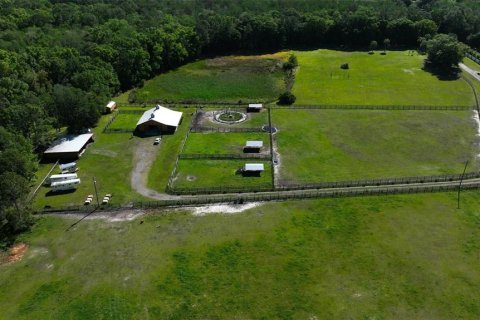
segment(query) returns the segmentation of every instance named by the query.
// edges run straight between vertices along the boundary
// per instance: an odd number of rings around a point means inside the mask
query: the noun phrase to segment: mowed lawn
[[[269,151],[270,141],[268,133],[241,133],[239,132],[223,133],[210,132],[212,133],[191,133],[188,138],[183,153],[192,154],[243,154],[243,148],[248,140],[262,141],[264,146],[261,152]]]
[[[176,188],[209,188],[248,187],[271,187],[272,179],[271,167],[270,162],[251,159],[235,160],[205,160],[179,160],[177,171],[173,185]],[[243,167],[245,163],[263,163],[265,171],[259,176],[244,176],[238,171]]]
[[[324,110],[277,110],[273,111],[273,124],[280,130],[275,136],[280,154],[280,180],[286,183],[317,182],[411,176],[462,173],[466,159],[470,161],[467,171],[473,171],[479,169],[475,157],[480,152],[476,135],[476,125],[472,119],[473,111],[408,111]]]
[[[448,81],[439,79],[430,73],[422,70],[425,57],[417,54],[409,55],[407,51],[388,51],[386,55],[380,55],[380,51],[370,56],[367,52],[345,52],[321,49],[314,51],[295,51],[299,62],[299,66],[292,92],[297,96],[296,104],[301,105],[337,104],[342,105],[428,105],[451,106],[469,106],[474,105],[474,99],[471,91],[463,79]],[[343,70],[339,67],[344,63],[349,63],[349,70]]]
[[[138,121],[142,115],[142,112],[136,113],[122,113],[120,110],[120,114],[117,115],[115,119],[111,124],[108,129],[118,129],[135,130]],[[140,110],[144,111],[145,110],[139,109]]]
[[[42,217],[32,231],[20,238],[30,246],[22,261],[0,267],[0,319],[308,319],[480,319],[480,271],[478,267],[480,242],[478,203],[478,191],[462,192],[461,210],[456,209],[456,194],[448,193],[266,203],[243,213],[197,216],[178,210],[148,215],[130,222],[109,222],[102,220],[85,220],[70,230],[65,230],[78,219]]]
[[[287,56],[286,52],[271,55],[251,56],[230,56],[198,61],[183,66],[175,70],[158,76],[146,82],[143,88],[138,90],[137,97],[139,101],[151,100],[188,101],[206,102],[213,101],[236,102],[240,100],[247,101],[260,101],[275,100],[284,89],[284,73],[281,66]]]

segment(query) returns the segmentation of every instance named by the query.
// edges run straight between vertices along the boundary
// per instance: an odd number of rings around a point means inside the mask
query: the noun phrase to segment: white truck
[[[70,190],[75,189],[79,186],[81,182],[80,179],[76,178],[78,179],[73,179],[69,180],[54,182],[51,185],[51,190],[52,192]]]

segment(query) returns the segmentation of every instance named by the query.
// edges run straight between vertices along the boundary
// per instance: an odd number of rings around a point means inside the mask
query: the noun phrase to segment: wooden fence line
[[[224,127],[206,127],[198,126],[196,127],[192,127],[191,130],[192,133],[212,132],[227,133],[232,133],[237,132],[241,133],[258,132],[266,132],[261,128],[250,128]]]
[[[270,160],[272,155],[268,154],[245,153],[241,154],[187,154],[183,153],[185,154],[179,154],[179,159],[198,160],[206,159],[213,160],[218,160],[239,159],[255,159]]]
[[[458,185],[441,185],[439,186],[413,186],[409,188],[403,187],[392,187],[384,189],[339,190],[339,191],[306,190],[301,192],[291,193],[274,192],[268,193],[261,193],[241,195],[216,195],[169,200],[140,202],[136,202],[126,206],[104,205],[101,209],[115,210],[126,209],[148,209],[196,205],[202,205],[216,203],[239,203],[263,201],[273,201],[303,199],[318,198],[333,198],[363,196],[375,196],[401,194],[426,193],[457,191]],[[87,206],[72,206],[68,207],[46,208],[37,212],[38,213],[71,212],[88,212],[92,209]],[[480,188],[480,183],[476,183],[461,186],[464,190]]]
[[[379,106],[373,105],[292,105],[290,106],[269,106],[269,108],[278,109],[323,109],[346,110],[412,110],[416,110],[423,111],[421,110],[442,111],[459,111],[470,110],[476,106],[433,106],[399,105],[393,105],[389,106],[377,105]]]

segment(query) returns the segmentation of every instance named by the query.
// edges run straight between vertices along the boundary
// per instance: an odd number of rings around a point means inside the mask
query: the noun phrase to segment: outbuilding
[[[117,107],[117,105],[115,101],[112,101],[108,102],[108,103],[105,108],[105,113],[110,113],[114,111]]]
[[[72,135],[66,135],[59,139],[55,140],[49,148],[45,151],[43,155],[44,159],[49,160],[75,160],[79,158],[83,153],[86,147],[89,143],[93,141],[93,133],[86,133],[88,134]]]
[[[150,110],[145,111],[137,123],[136,131],[143,133],[151,132],[160,133],[173,133],[176,131],[182,120],[183,112],[174,111],[164,107],[158,105]]]
[[[263,146],[263,141],[247,141],[245,147],[244,145],[243,151],[246,153],[259,153],[261,149]]]
[[[244,165],[243,171],[243,175],[250,176],[260,176],[261,172],[265,171],[264,170],[264,164],[262,163],[248,163]]]
[[[247,110],[249,112],[260,112],[262,110],[263,106],[262,104],[249,104]]]

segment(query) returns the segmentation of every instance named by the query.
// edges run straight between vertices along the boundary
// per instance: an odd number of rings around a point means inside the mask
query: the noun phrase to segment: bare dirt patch
[[[204,216],[208,214],[233,214],[240,213],[244,211],[257,207],[262,204],[259,202],[251,202],[253,203],[239,204],[219,204],[203,206],[194,207],[190,208],[194,216]]]
[[[27,251],[28,249],[28,245],[24,243],[20,243],[12,246],[9,250],[8,254],[7,254],[2,257],[0,257],[0,264],[3,264],[16,262],[21,260]]]

